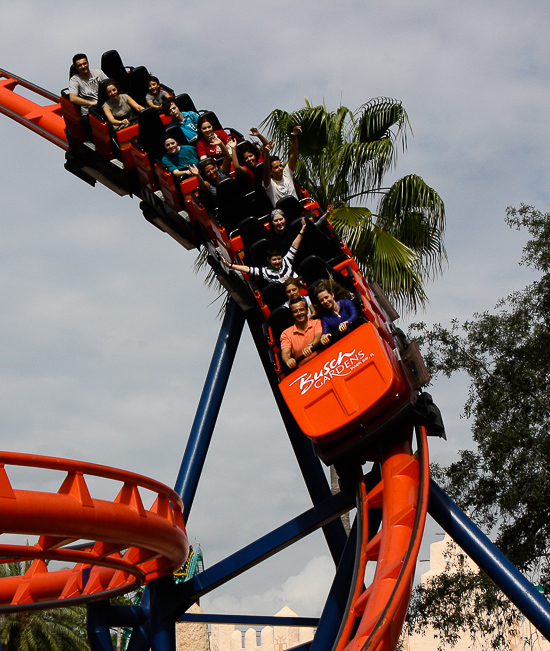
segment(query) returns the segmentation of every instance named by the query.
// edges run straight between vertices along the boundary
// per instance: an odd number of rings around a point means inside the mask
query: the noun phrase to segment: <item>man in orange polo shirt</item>
[[[313,346],[321,340],[322,330],[321,322],[317,319],[309,319],[307,304],[301,296],[290,301],[290,309],[295,322],[293,326],[284,330],[281,336],[281,352],[282,358],[289,369],[293,369],[305,362],[305,358],[298,363],[297,360],[300,357],[308,358],[316,354],[313,350]]]

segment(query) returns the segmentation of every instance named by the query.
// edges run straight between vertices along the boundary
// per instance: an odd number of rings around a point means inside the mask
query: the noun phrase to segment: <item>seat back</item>
[[[253,266],[261,267],[266,266],[267,262],[267,251],[272,245],[268,239],[262,239],[255,242],[250,248],[251,262]]]
[[[287,196],[278,200],[276,204],[276,208],[282,209],[288,222],[294,221],[296,219],[303,213],[304,209],[303,205],[301,204],[299,200],[292,196]]]
[[[273,282],[262,288],[261,293],[264,300],[270,311],[272,312],[279,307],[284,305],[288,299],[286,293],[283,283]]]
[[[315,295],[311,296],[312,289],[320,280],[329,279],[333,279],[340,285],[351,292],[355,292],[355,288],[351,279],[328,265],[323,259],[315,255],[309,255],[299,266],[299,271],[301,276],[308,288],[312,302],[315,302]]]
[[[162,136],[163,140],[169,136],[176,140],[180,145],[187,145],[189,144],[185,135],[180,127],[176,125],[173,125],[166,128]]]
[[[149,73],[146,67],[142,66],[138,66],[131,71],[129,77],[129,95],[139,104],[144,107],[146,107],[146,102],[145,98],[148,91],[148,81]]]
[[[138,114],[138,119],[139,131],[137,140],[140,147],[150,155],[151,159],[164,153],[164,145],[162,140],[165,130],[164,124],[157,110],[152,107],[148,107]]]
[[[241,221],[238,226],[243,244],[245,255],[245,259],[250,259],[251,246],[257,241],[267,239],[269,234],[268,230],[263,225],[256,217],[251,216]]]
[[[175,97],[175,102],[178,107],[182,112],[186,112],[191,111],[198,113],[193,101],[190,96],[186,93],[182,93]]]
[[[294,265],[299,267],[300,263],[310,256],[315,256],[327,262],[335,260],[342,256],[344,258],[342,251],[335,239],[325,235],[312,223],[306,220],[307,228],[295,258]],[[300,220],[296,220],[292,225],[297,223],[301,225]]]
[[[270,213],[273,208],[272,204],[263,186],[263,162],[257,164],[254,169],[254,181],[255,203],[255,214],[259,217]]]
[[[213,111],[206,111],[201,114],[200,120],[202,124],[202,122],[207,121],[211,124],[214,131],[223,130],[223,128],[219,120],[216,115]]]
[[[280,338],[283,331],[291,326],[295,323],[289,308],[285,306],[280,306],[273,310],[268,317],[269,328],[270,327],[274,343],[280,346]]]
[[[218,222],[225,228],[228,234],[236,230],[243,219],[248,216],[248,208],[245,195],[238,183],[232,177],[221,181],[216,187],[217,203],[218,207],[217,218]]]
[[[116,80],[120,87],[122,93],[129,93],[129,76],[118,51],[114,50],[110,50],[103,53],[101,59],[101,68],[107,76]]]

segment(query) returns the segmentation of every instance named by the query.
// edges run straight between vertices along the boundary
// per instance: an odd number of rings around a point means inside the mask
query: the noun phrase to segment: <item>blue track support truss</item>
[[[188,581],[177,586],[181,601],[180,609],[185,608],[205,594],[220,586],[313,532],[348,511],[353,506],[353,502],[345,493],[337,493],[325,502],[317,505],[267,534],[197,575]]]
[[[498,549],[438,485],[431,479],[429,501],[429,513],[455,541],[491,579],[537,629],[548,639],[550,638],[550,604],[504,555]]]
[[[175,490],[181,495],[184,505],[184,521],[187,522],[199,481],[231,371],[233,363],[240,339],[244,323],[244,314],[235,301],[230,299],[227,307],[201,397],[175,485]]]

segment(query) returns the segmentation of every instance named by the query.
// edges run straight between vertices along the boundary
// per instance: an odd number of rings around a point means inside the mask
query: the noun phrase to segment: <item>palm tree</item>
[[[0,614],[0,641],[4,651],[89,651],[89,647],[86,637],[86,608],[82,606],[76,606],[39,611],[26,611]],[[30,563],[11,562],[0,566],[0,577],[20,576],[27,570]]]
[[[406,149],[407,133],[410,128],[409,119],[400,101],[382,97],[370,100],[355,111],[342,106],[332,113],[323,106],[311,106],[306,98],[306,106],[291,113],[276,109],[262,122],[280,154],[288,154],[290,143],[289,135],[295,125],[301,125],[300,148],[296,176],[324,210],[331,202],[337,206],[331,217],[331,221],[350,247],[368,279],[376,282],[402,306],[411,310],[427,304],[424,284],[441,272],[446,256],[443,240],[445,221],[444,205],[439,195],[418,176],[409,175],[383,189],[383,177],[396,166],[398,148]],[[355,204],[366,200],[376,206],[376,210]]]

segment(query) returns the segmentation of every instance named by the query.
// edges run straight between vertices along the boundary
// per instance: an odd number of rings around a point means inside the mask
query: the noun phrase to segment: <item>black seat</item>
[[[310,293],[316,283],[324,279],[333,279],[340,285],[351,292],[355,292],[355,288],[352,281],[349,277],[334,269],[320,257],[315,255],[311,255],[303,260],[299,266],[300,275],[307,285]]]
[[[144,107],[146,107],[146,101],[145,97],[148,92],[148,81],[149,73],[146,67],[142,66],[138,66],[131,71],[129,77],[129,95],[139,104]]]
[[[251,261],[253,266],[261,267],[266,266],[267,262],[267,250],[273,246],[270,241],[266,239],[262,239],[255,242],[250,248]]]
[[[266,239],[268,238],[269,232],[257,218],[252,216],[240,221],[238,227],[242,240],[245,253],[245,258],[249,259],[251,246],[259,240]]]
[[[139,130],[137,140],[141,148],[148,153],[151,158],[164,154],[164,149],[163,136],[165,129],[164,125],[157,110],[153,107],[149,107],[138,114],[138,120]]]
[[[163,140],[167,138],[167,137],[171,137],[177,141],[181,145],[187,145],[189,144],[185,135],[180,127],[176,125],[172,125],[165,129],[163,136]]]
[[[282,209],[288,222],[293,221],[299,217],[305,209],[299,200],[292,196],[287,196],[278,200],[276,204],[276,208]]]
[[[106,91],[106,80],[104,80],[99,83],[98,88],[98,97],[96,106],[90,108],[90,112],[93,112],[104,121],[107,121],[103,109],[103,104],[107,101],[108,97]]]
[[[201,118],[206,121],[207,121],[211,124],[214,131],[223,130],[223,128],[219,120],[214,112],[209,110],[201,114]]]
[[[247,193],[254,192],[254,181],[244,169],[238,168],[235,171],[235,177],[243,189]],[[253,150],[258,158],[260,157],[260,150],[255,144],[248,140],[243,140],[238,143],[236,149],[238,161],[243,168],[246,168],[243,158],[243,150]],[[253,176],[253,169],[252,174]]]
[[[329,236],[324,235],[311,221],[306,220],[306,231],[293,264],[298,267],[306,258],[313,255],[318,257],[329,263],[332,262],[333,264],[346,258],[335,239]],[[301,227],[301,220],[296,220],[292,225],[298,223]]]
[[[271,282],[261,289],[261,293],[264,301],[272,313],[277,308],[284,305],[288,299],[285,289],[282,283],[276,282]]]
[[[186,93],[182,93],[175,97],[175,102],[178,107],[182,112],[186,112],[191,111],[198,113],[198,112],[190,96]]]
[[[281,335],[284,330],[292,326],[294,322],[290,309],[285,306],[280,306],[273,310],[268,317],[268,321],[272,334],[274,342],[279,344]]]
[[[244,162],[242,158],[242,151],[245,149],[253,149],[259,159],[260,155],[260,151],[257,145],[248,140],[244,140],[238,143],[237,148],[237,156],[239,161],[241,165],[244,165]]]
[[[255,204],[255,215],[258,217],[268,214],[273,210],[272,204],[263,186],[263,161],[254,167],[254,182]]]
[[[238,229],[239,223],[247,216],[248,208],[245,196],[241,188],[234,179],[230,178],[222,180],[216,187],[217,205],[218,205],[217,220],[226,230],[228,234]]]
[[[118,51],[114,50],[110,50],[103,53],[101,59],[101,68],[107,76],[116,80],[120,87],[122,93],[129,93],[129,76]]]

